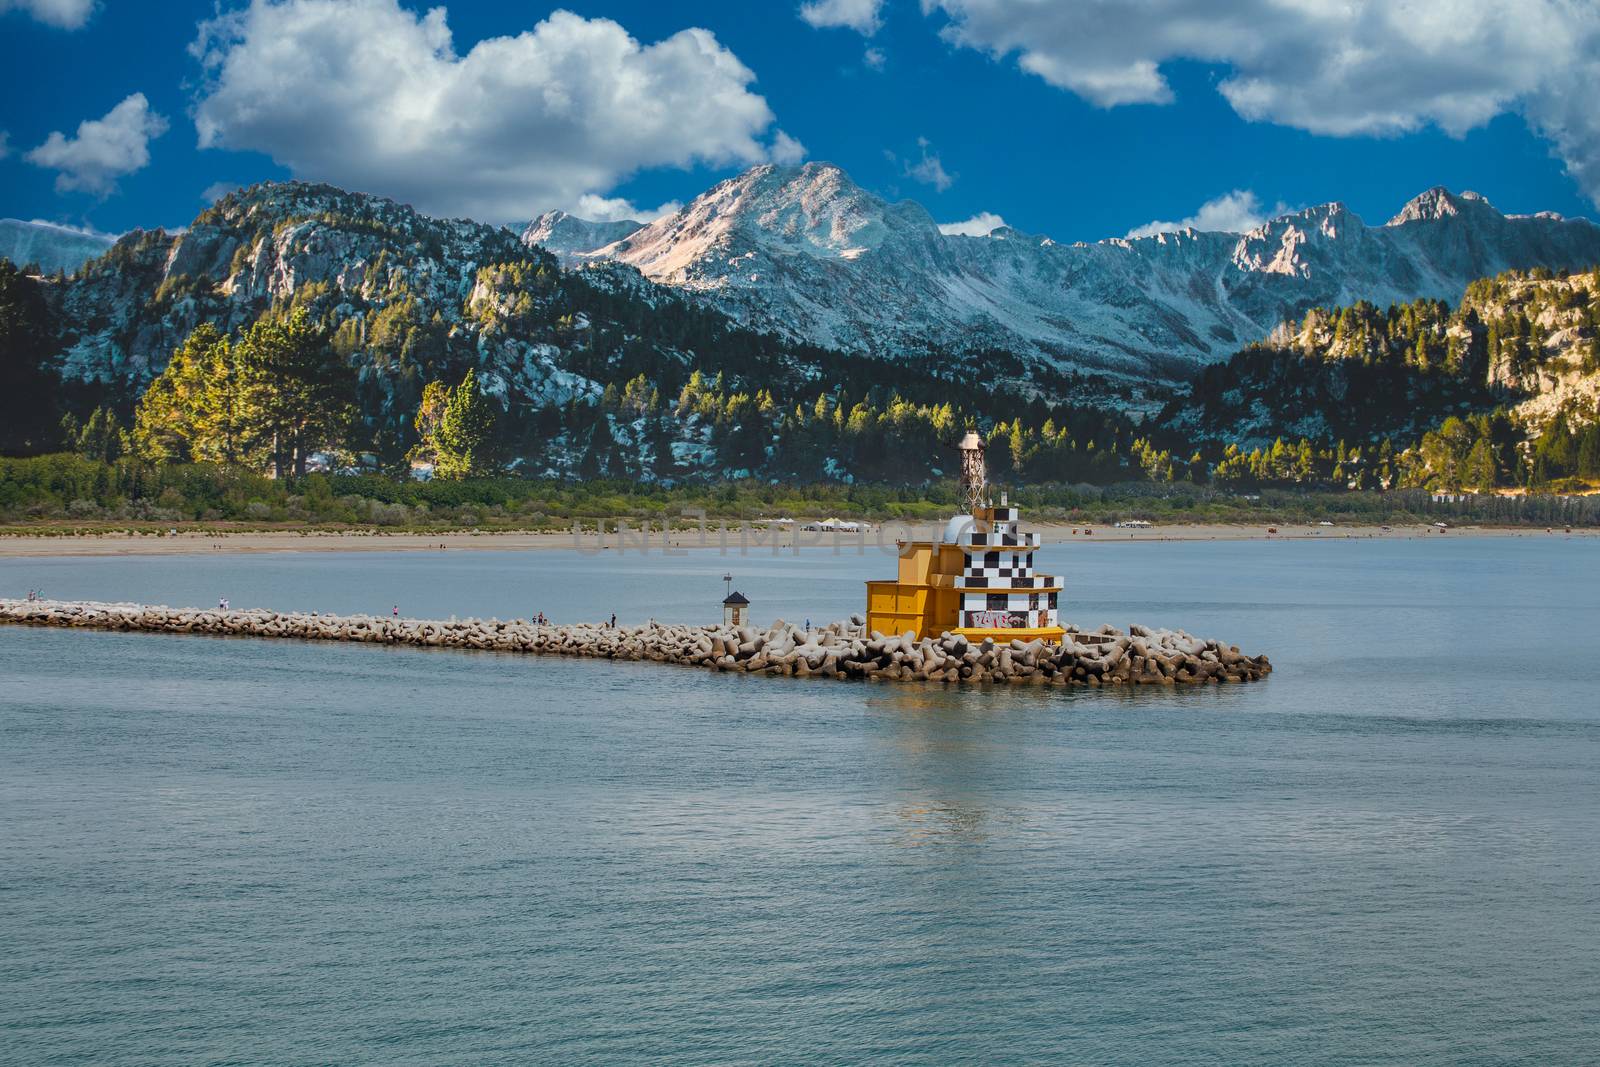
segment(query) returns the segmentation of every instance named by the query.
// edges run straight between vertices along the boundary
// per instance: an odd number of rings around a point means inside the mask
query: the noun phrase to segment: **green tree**
[[[240,349],[210,324],[202,324],[175,350],[164,371],[149,385],[136,410],[132,442],[137,453],[158,462],[200,461],[260,467],[266,458],[267,428],[262,424],[256,400],[267,387],[240,357]]]
[[[208,322],[196,328],[173,353],[166,366],[147,388],[136,409],[133,439],[135,450],[145,458],[161,463],[191,461],[196,457],[204,395],[210,374],[219,361],[232,358],[228,340]]]
[[[304,475],[310,453],[343,444],[354,420],[354,373],[337,355],[324,331],[312,322],[303,305],[284,316],[265,316],[249,328],[236,347],[246,390],[243,417],[265,444],[276,476]]]
[[[494,402],[482,392],[474,370],[470,370],[453,390],[436,381],[426,387],[415,425],[422,439],[417,454],[432,457],[435,477],[450,480],[492,476],[503,469],[496,438],[497,413]]]
[[[1470,487],[1480,492],[1490,492],[1495,488],[1497,474],[1492,443],[1487,437],[1480,437],[1472,446],[1465,460],[1464,482]]]
[[[63,435],[69,448],[88,459],[112,464],[130,450],[130,437],[110,408],[103,406],[96,408],[87,422],[81,425],[71,414],[62,419]]]

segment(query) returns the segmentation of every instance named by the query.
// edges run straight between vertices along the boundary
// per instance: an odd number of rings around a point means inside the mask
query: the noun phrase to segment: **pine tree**
[[[312,323],[304,307],[298,307],[285,318],[262,317],[245,333],[236,347],[248,389],[244,417],[267,444],[275,476],[304,475],[311,452],[341,444],[353,420],[354,374],[337,356],[323,331]]]
[[[145,458],[162,463],[192,461],[203,451],[201,413],[205,405],[205,394],[211,373],[219,363],[231,360],[231,348],[226,339],[213,325],[206,323],[196,328],[173,353],[162,373],[151,382],[136,408],[133,441],[136,451]]]
[[[433,456],[435,478],[455,480],[496,475],[503,469],[496,441],[497,410],[493,401],[483,394],[474,371],[469,370],[459,385],[448,390],[436,381],[425,388],[423,405],[419,410],[416,427],[423,440],[418,453]]]
[[[102,405],[95,409],[86,423],[79,427],[69,415],[63,421],[63,429],[69,445],[75,451],[86,458],[107,463],[114,462],[130,450],[130,439],[111,409]]]
[[[1466,459],[1464,480],[1467,485],[1480,492],[1492,492],[1496,483],[1496,466],[1491,442],[1485,437],[1477,440],[1472,446]]]
[[[207,351],[202,368],[206,380],[195,396],[191,415],[194,433],[191,449],[196,459],[217,462],[225,465],[242,464],[254,466],[261,462],[263,437],[261,429],[253,423],[251,399],[258,385],[252,378],[249,370],[237,357],[225,338]]]

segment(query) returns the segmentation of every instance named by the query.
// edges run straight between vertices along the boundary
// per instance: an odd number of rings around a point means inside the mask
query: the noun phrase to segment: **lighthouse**
[[[968,431],[957,447],[960,453],[960,496],[963,512],[950,518],[938,540],[899,542],[899,573],[896,580],[867,582],[867,628],[889,634],[914,633],[918,639],[950,631],[978,641],[984,638],[1060,641],[1065,631],[1059,624],[1058,599],[1062,588],[1054,577],[1034,572],[1034,554],[1040,545],[1039,534],[1021,529],[1019,509],[1009,505],[1003,493],[998,507],[993,503],[986,479],[985,444],[975,431]]]
[[[724,618],[724,626],[731,628],[736,628],[744,625],[748,622],[750,606],[750,601],[741,592],[733,591],[723,600]]]

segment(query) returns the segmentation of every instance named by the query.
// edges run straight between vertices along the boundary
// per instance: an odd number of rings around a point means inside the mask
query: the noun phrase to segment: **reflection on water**
[[[1023,821],[1023,816],[1017,811],[997,813],[978,807],[963,807],[948,803],[934,803],[917,806],[901,806],[894,814],[904,825],[904,844],[914,846],[937,844],[981,844],[987,841],[994,822],[1001,821],[1010,824],[1006,829],[1013,830]]]
[[[988,719],[1000,712],[993,702],[970,701],[963,692],[929,686],[892,687],[869,702],[869,707],[883,714],[883,727],[889,736],[890,771],[898,776],[911,797],[893,808],[903,831],[903,845],[980,844],[987,840],[994,802],[984,785],[994,777],[993,737],[985,729]]]

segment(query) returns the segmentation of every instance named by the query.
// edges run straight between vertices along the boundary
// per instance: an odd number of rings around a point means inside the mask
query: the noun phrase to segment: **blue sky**
[[[187,224],[216,188],[291,175],[396,196],[431,212],[513,222],[548,207],[573,208],[621,198],[637,213],[696,195],[714,181],[765,159],[832,160],[880,195],[920,200],[941,223],[993,212],[1015,227],[1069,241],[1119,236],[1154,220],[1184,221],[1215,200],[1205,219],[1222,227],[1274,209],[1341,200],[1372,224],[1429,186],[1478,190],[1504,211],[1596,215],[1600,154],[1588,110],[1598,39],[1592,10],[1552,0],[1431,5],[1453,38],[1436,48],[1437,27],[1320,24],[1290,20],[1265,1],[1097,0],[1055,6],[1012,0],[818,0],[804,13],[800,3],[566,3],[570,17],[540,26],[556,7],[456,1],[442,15],[396,0],[223,0],[224,23],[212,1],[0,0],[1,216],[54,220],[108,231]],[[1366,55],[1354,71],[1337,56]]]

